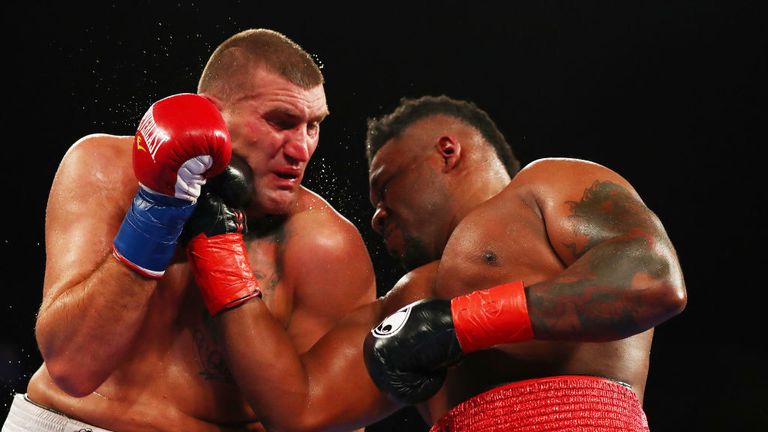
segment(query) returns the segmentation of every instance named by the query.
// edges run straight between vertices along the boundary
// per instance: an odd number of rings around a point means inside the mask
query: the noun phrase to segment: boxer
[[[346,313],[375,299],[375,284],[371,261],[358,230],[321,197],[300,185],[304,172],[319,141],[320,125],[328,113],[321,71],[304,49],[282,34],[266,29],[249,29],[232,36],[215,49],[201,75],[196,94],[173,95],[154,103],[142,118],[135,136],[89,135],[76,142],[64,156],[51,187],[46,216],[46,269],[43,296],[35,331],[44,363],[30,380],[25,395],[16,395],[3,430],[58,430],[66,424],[78,429],[184,431],[263,430],[261,412],[250,405],[230,372],[211,318],[218,310],[258,297],[269,309],[297,352],[305,352]],[[226,246],[239,248],[249,286],[230,296],[200,294],[187,250],[198,235],[214,234],[201,215],[217,201],[232,203],[232,187],[247,187],[247,199],[236,200],[244,208],[226,223],[240,225],[240,241]],[[222,176],[240,178],[240,182],[217,181]],[[185,223],[198,223],[185,230]]]
[[[642,408],[653,329],[683,311],[687,301],[684,279],[674,248],[661,222],[626,179],[605,166],[583,160],[555,158],[534,161],[522,169],[507,142],[488,114],[472,103],[443,96],[405,99],[393,113],[369,121],[367,141],[374,229],[381,234],[389,252],[410,270],[387,295],[353,312],[304,354],[298,353],[263,301],[255,297],[215,315],[231,370],[251,405],[265,414],[264,423],[276,430],[341,430],[368,424],[413,403],[434,431],[568,430],[648,430],[647,420]],[[251,331],[258,343],[242,338]],[[233,291],[250,282],[235,282]]]

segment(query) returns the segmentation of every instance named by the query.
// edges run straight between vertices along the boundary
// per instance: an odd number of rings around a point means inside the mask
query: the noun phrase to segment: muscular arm
[[[661,223],[652,211],[648,209],[631,186],[617,174],[599,165],[574,160],[547,160],[519,174],[521,180],[545,186],[536,188],[535,198],[543,216],[550,243],[567,267],[558,277],[526,288],[530,315],[535,335],[539,339],[563,339],[593,341],[615,340],[645,331],[682,311],[686,302],[686,294],[681,270],[673,247]]]
[[[292,431],[347,430],[369,424],[390,414],[400,407],[380,393],[369,377],[363,360],[362,349],[365,336],[387,315],[406,304],[429,295],[437,264],[421,267],[403,278],[387,296],[359,308],[342,320],[306,353],[299,356],[290,338],[274,319],[260,300],[253,300],[238,308],[222,313],[217,319],[224,336],[228,362],[237,381],[249,401],[269,430]]]
[[[357,228],[339,215],[322,213],[318,219],[310,212],[294,217],[291,238],[285,250],[285,267],[283,272],[287,283],[294,288],[293,312],[288,332],[299,354],[305,352],[338,322],[360,306],[372,303],[376,298],[375,276],[368,252]],[[329,206],[326,212],[332,211]]]
[[[120,146],[130,146],[130,139],[126,142],[117,137],[90,136],[76,143],[65,156],[58,170],[50,192],[46,217],[46,268],[43,300],[36,322],[36,338],[49,373],[59,387],[73,396],[85,396],[97,388],[110,374],[133,343],[147,309],[146,305],[157,282],[140,277],[111,257],[111,245],[134,191],[127,191],[133,178],[130,169],[130,151],[121,151]]]

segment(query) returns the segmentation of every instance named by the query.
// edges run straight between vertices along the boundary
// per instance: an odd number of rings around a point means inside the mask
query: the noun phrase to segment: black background
[[[293,39],[322,61],[331,116],[324,122],[321,141],[305,181],[359,227],[375,262],[382,294],[400,275],[371,231],[363,145],[366,118],[393,110],[400,97],[439,93],[472,100],[491,114],[524,163],[551,156],[584,158],[607,165],[628,179],[662,220],[676,246],[686,279],[690,299],[685,313],[656,328],[645,405],[652,431],[755,431],[768,429],[768,383],[761,349],[765,317],[763,301],[767,197],[762,147],[766,144],[768,57],[767,17],[758,2],[688,1],[470,2],[361,2],[355,6],[281,2],[168,2],[152,1],[85,3],[4,2],[2,6],[2,94],[0,277],[0,418],[4,419],[14,391],[24,391],[28,378],[41,361],[33,336],[34,317],[40,302],[44,267],[44,216],[48,190],[60,159],[71,144],[87,133],[132,134],[140,116],[154,100],[174,93],[194,91],[199,71],[215,46],[233,33],[251,27],[272,27]],[[374,431],[427,429],[411,408],[368,428]]]

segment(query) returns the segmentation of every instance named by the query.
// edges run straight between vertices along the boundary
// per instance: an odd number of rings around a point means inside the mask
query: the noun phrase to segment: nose
[[[378,206],[372,217],[371,221],[371,225],[373,230],[380,235],[383,235],[383,233],[388,215],[388,210],[382,206]]]
[[[284,155],[290,160],[296,163],[305,163],[309,161],[311,154],[310,155],[311,140],[313,139],[308,136],[303,128],[298,129],[300,130],[295,130],[288,134],[287,139],[284,145]]]

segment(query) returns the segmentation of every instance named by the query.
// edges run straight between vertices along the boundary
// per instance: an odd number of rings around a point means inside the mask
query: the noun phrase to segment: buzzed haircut
[[[307,89],[315,87],[324,83],[324,78],[320,69],[309,54],[296,43],[281,33],[267,29],[249,29],[238,33],[230,37],[219,45],[214,51],[208,61],[201,75],[198,85],[198,93],[206,93],[219,84],[226,84],[238,75],[249,70],[248,66],[263,66],[301,88]]]
[[[453,99],[444,95],[439,96],[424,96],[416,99],[402,98],[399,105],[392,113],[376,118],[368,119],[368,125],[366,141],[366,154],[369,166],[373,158],[380,148],[390,140],[397,137],[408,127],[419,120],[436,115],[446,115],[457,119],[479,131],[484,140],[494,149],[497,156],[503,164],[510,176],[514,176],[520,168],[520,164],[502,133],[498,129],[495,123],[486,112],[471,102]]]

